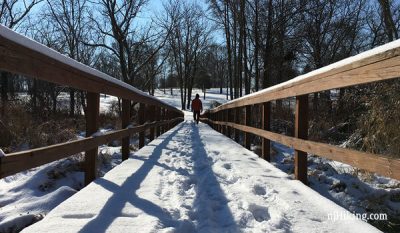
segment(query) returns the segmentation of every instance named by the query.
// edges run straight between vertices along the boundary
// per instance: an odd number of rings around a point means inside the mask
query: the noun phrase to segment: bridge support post
[[[98,130],[99,110],[100,97],[99,93],[87,92],[87,101],[86,124],[86,137],[93,135]],[[87,185],[95,179],[97,171],[96,162],[98,151],[98,147],[92,149],[85,152],[85,186]]]
[[[295,137],[302,139],[308,139],[308,95],[302,95],[296,97],[296,102],[295,125]],[[307,153],[299,150],[295,150],[295,177],[299,180],[305,184],[307,184]]]
[[[271,116],[271,104],[270,102],[266,102],[262,104],[262,129],[265,130],[269,131],[270,130]],[[270,148],[270,140],[268,139],[262,138],[262,158],[269,162],[271,161]]]
[[[145,104],[141,103],[140,104],[138,118],[138,123],[139,125],[143,125],[145,122],[144,118],[145,112],[145,108],[146,110]],[[139,131],[139,149],[143,147],[144,147],[145,141],[145,131],[141,131],[140,133]]]
[[[130,109],[131,105],[130,104],[130,100],[124,99],[122,99],[122,120],[121,118],[122,124],[122,129],[127,128],[130,122],[130,114],[131,110]],[[128,159],[130,151],[129,148],[130,140],[130,136],[124,138],[123,137],[121,141],[122,161]]]
[[[240,124],[240,110],[242,109],[238,108],[234,108],[234,123],[238,124],[239,122]],[[237,129],[236,130],[235,128],[234,133],[235,140],[238,144],[239,140],[239,130]]]

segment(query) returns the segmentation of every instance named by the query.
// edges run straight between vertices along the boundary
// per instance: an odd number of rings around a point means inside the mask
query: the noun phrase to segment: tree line
[[[170,0],[160,1],[161,6],[154,14],[148,7],[151,0],[101,0],[97,1],[81,0],[1,0],[0,5],[0,23],[12,29],[24,34],[65,55],[117,78],[153,95],[156,88],[180,88],[181,105],[182,109],[189,109],[194,87],[204,89],[212,87],[226,88],[230,100],[277,84],[299,75],[393,40],[398,39],[400,26],[400,0],[361,0],[349,1],[341,0],[331,1],[311,0],[307,1],[295,0],[206,0],[202,1]],[[57,99],[61,92],[69,93],[69,115],[77,114],[81,108],[85,111],[85,93],[73,89],[1,72],[0,82],[2,106],[14,97],[16,92],[27,91],[33,110],[46,108],[50,111],[57,112]],[[313,94],[313,109],[318,110],[320,103],[330,104],[330,91]],[[347,90],[339,90],[341,97]],[[278,107],[282,104],[277,100]]]

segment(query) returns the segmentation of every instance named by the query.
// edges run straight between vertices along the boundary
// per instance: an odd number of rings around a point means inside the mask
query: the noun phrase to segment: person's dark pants
[[[200,111],[193,111],[193,118],[197,123],[198,124],[199,123]]]

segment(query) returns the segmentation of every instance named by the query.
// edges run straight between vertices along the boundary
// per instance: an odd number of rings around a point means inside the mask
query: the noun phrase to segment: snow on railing
[[[391,79],[399,77],[400,71],[400,39],[387,44],[300,76],[288,81],[249,95],[242,97],[219,106],[203,114],[203,120],[207,122],[217,130],[231,137],[233,128],[235,140],[239,141],[239,131],[244,131],[244,145],[250,149],[250,133],[262,137],[262,158],[270,161],[270,140],[275,141],[295,149],[295,177],[307,184],[307,153],[316,155],[348,164],[358,168],[400,180],[400,160],[384,156],[342,148],[332,145],[307,140],[308,128],[308,95],[312,93]],[[271,101],[296,96],[295,127],[294,138],[276,133],[270,131],[271,113]],[[261,129],[251,126],[252,105],[260,105],[262,109],[261,113],[258,117],[262,123]],[[244,111],[244,124],[240,124],[241,115]]]
[[[150,130],[149,140],[152,140],[178,123],[183,120],[183,112],[168,104],[135,88],[130,85],[65,56],[41,44],[0,25],[0,70],[22,75],[86,91],[87,112],[86,119],[86,135],[92,135],[98,131],[98,125],[100,93],[108,94],[122,98],[122,129],[70,142],[0,156],[0,178],[63,158],[85,150],[85,183],[87,184],[95,179],[96,173],[95,162],[99,145],[122,138],[122,160],[128,159],[129,153],[129,136],[134,133],[139,133],[139,147],[144,146],[144,136],[146,130]],[[139,125],[131,128],[126,128],[130,123],[131,102],[140,103],[138,121]],[[145,123],[145,118],[153,123]]]

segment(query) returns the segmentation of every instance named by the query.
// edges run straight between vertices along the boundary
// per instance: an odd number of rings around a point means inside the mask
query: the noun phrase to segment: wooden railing
[[[295,177],[307,184],[307,153],[316,155],[348,164],[355,167],[400,180],[400,159],[394,159],[389,156],[378,155],[342,148],[332,145],[307,140],[308,130],[308,94],[334,89],[363,84],[400,77],[400,40],[393,42],[325,67],[295,78],[286,82],[243,97],[229,102],[204,113],[201,119],[209,124],[215,129],[231,137],[232,128],[235,132],[234,137],[238,142],[240,130],[244,132],[243,144],[246,148],[250,148],[250,133],[262,137],[262,157],[270,162],[270,140],[275,141],[295,149]],[[271,101],[296,96],[295,123],[294,137],[287,136],[270,131],[271,115]],[[262,125],[261,129],[251,126],[250,116],[253,105],[261,105],[262,109],[261,114],[257,117],[261,118]],[[240,113],[244,111],[244,124],[240,124]]]
[[[87,110],[86,121],[86,138],[36,149],[8,154],[0,158],[0,178],[4,177],[60,159],[85,151],[85,184],[89,183],[96,178],[96,159],[98,146],[122,138],[122,159],[126,160],[129,155],[129,136],[135,133],[139,133],[139,148],[143,147],[145,143],[145,131],[150,131],[149,139],[151,140],[168,130],[178,123],[183,120],[183,112],[151,96],[146,94],[127,84],[64,56],[44,46],[10,30],[0,24],[0,70],[22,75],[78,89],[87,92],[86,97]],[[122,129],[98,135],[98,125],[100,93],[108,94],[122,98]],[[131,128],[130,116],[132,103],[140,103],[137,126]]]

